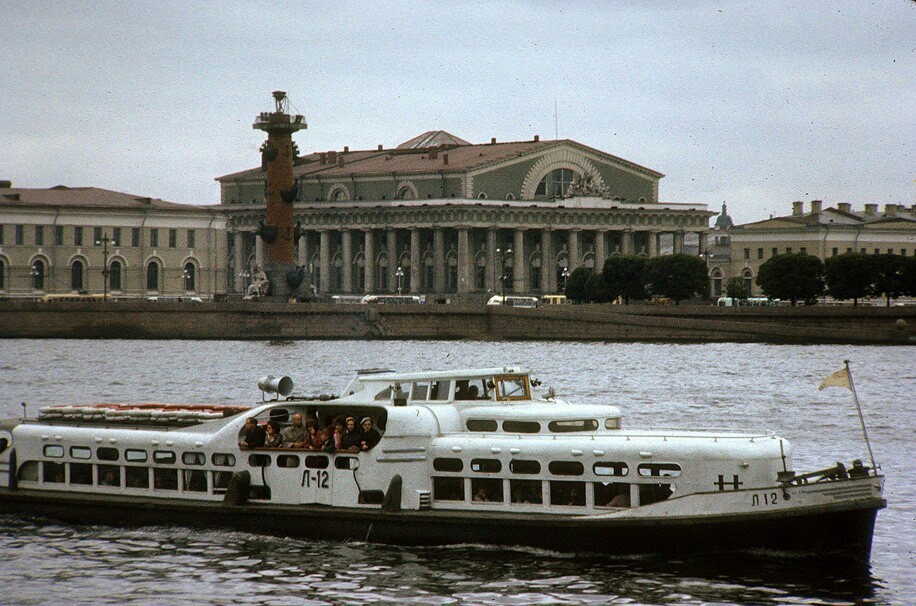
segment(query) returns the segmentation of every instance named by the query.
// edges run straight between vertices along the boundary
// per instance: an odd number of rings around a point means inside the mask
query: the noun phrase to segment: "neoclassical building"
[[[443,131],[429,131],[392,149],[356,150],[344,149],[297,156],[293,173],[296,183],[291,198],[298,226],[294,233],[277,236],[297,239],[297,263],[307,268],[310,282],[317,294],[410,293],[469,301],[503,289],[508,293],[550,294],[561,288],[568,272],[581,266],[601,268],[609,255],[640,254],[652,257],[664,252],[704,251],[710,215],[705,205],[659,202],[659,182],[663,174],[571,140],[498,142],[474,145]],[[254,268],[263,264],[264,247],[258,232],[265,210],[263,167],[259,167],[219,177],[222,207],[227,221],[229,288],[236,293],[243,292]]]
[[[165,295],[189,295],[205,297],[226,292],[226,227],[221,208],[180,204],[93,187],[14,188],[8,180],[0,183],[0,298],[34,298],[49,294],[108,292],[115,297],[132,298]]]

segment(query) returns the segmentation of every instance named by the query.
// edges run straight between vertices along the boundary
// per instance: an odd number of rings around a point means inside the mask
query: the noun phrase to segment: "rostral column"
[[[298,237],[293,204],[298,196],[293,174],[295,152],[291,134],[308,127],[302,115],[291,116],[289,112],[289,101],[284,91],[274,91],[275,108],[273,112],[261,112],[252,127],[267,132],[267,141],[261,146],[262,160],[262,170],[266,171],[265,195],[266,201],[266,215],[257,232],[265,244],[265,265],[263,269],[270,281],[269,298],[278,301],[285,301],[297,296],[305,275],[304,269],[295,265],[294,250]]]

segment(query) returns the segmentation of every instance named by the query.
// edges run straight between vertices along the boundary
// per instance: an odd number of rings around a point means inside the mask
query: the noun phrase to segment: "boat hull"
[[[376,509],[300,505],[248,504],[234,507],[220,503],[0,489],[0,513],[37,515],[73,523],[98,523],[123,526],[174,524],[196,527],[221,527],[293,537],[365,541],[403,545],[478,544],[533,547],[568,552],[590,552],[622,555],[645,554],[674,554],[761,550],[830,560],[868,562],[876,513],[887,504],[882,498],[872,498],[850,503],[783,511],[696,517],[637,518],[504,514],[437,510],[384,512]]]

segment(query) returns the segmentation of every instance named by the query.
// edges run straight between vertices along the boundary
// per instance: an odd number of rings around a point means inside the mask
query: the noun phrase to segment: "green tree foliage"
[[[749,294],[745,288],[744,279],[740,277],[732,277],[726,283],[725,292],[726,296],[735,300],[744,300],[748,298]]]
[[[859,253],[847,253],[828,258],[824,264],[824,275],[828,293],[834,298],[840,300],[852,299],[855,307],[859,299],[867,295],[871,290],[875,275],[875,266],[874,257]]]
[[[612,300],[609,290],[602,274],[591,272],[585,286],[586,294],[586,301],[594,303],[606,303]]]
[[[682,300],[688,299],[697,295],[706,296],[708,291],[707,266],[701,258],[694,256],[682,254],[675,254],[658,257],[650,259],[646,267],[646,280],[650,285],[650,289],[653,294],[664,296],[672,300],[677,304]]]
[[[891,299],[900,297],[912,291],[912,284],[908,284],[908,259],[894,254],[873,255],[874,271],[874,281],[872,287],[872,294],[876,296],[882,296],[886,299],[886,303],[889,307]]]
[[[906,257],[906,265],[904,273],[904,282],[907,286],[905,296],[916,297],[916,257]]]
[[[799,301],[813,304],[824,291],[824,264],[818,257],[800,253],[792,253],[774,256],[761,265],[756,281],[766,295],[772,299],[777,298],[790,301],[793,306]]]
[[[621,297],[626,305],[631,300],[642,300],[648,297],[646,289],[644,273],[646,262],[645,258],[637,256],[614,256],[607,259],[602,270],[602,275],[609,299],[614,300]]]
[[[589,279],[593,273],[591,269],[582,267],[576,269],[571,273],[566,282],[565,294],[568,299],[575,303],[581,303],[586,301],[586,286]]]

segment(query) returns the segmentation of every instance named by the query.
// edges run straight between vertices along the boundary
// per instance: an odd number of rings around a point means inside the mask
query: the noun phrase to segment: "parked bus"
[[[364,304],[421,304],[425,303],[425,297],[413,295],[367,295],[362,298],[361,302]]]
[[[43,296],[41,300],[46,303],[51,302],[99,302],[113,299],[110,295],[95,293],[91,294],[87,293],[69,293],[67,294],[47,294]]]
[[[336,304],[360,304],[365,302],[364,299],[365,297],[361,295],[334,295],[331,297],[331,301]]]
[[[569,302],[565,294],[553,294],[549,295],[541,295],[541,305],[555,305],[568,304]]]
[[[495,295],[488,300],[487,305],[491,305],[496,306],[503,305],[511,307],[528,308],[537,308],[539,305],[539,300],[537,297],[517,296],[507,296]]]
[[[771,299],[763,297],[750,297],[746,299],[734,299],[730,297],[720,297],[717,301],[717,306],[720,307],[745,306],[780,306],[780,299]]]

